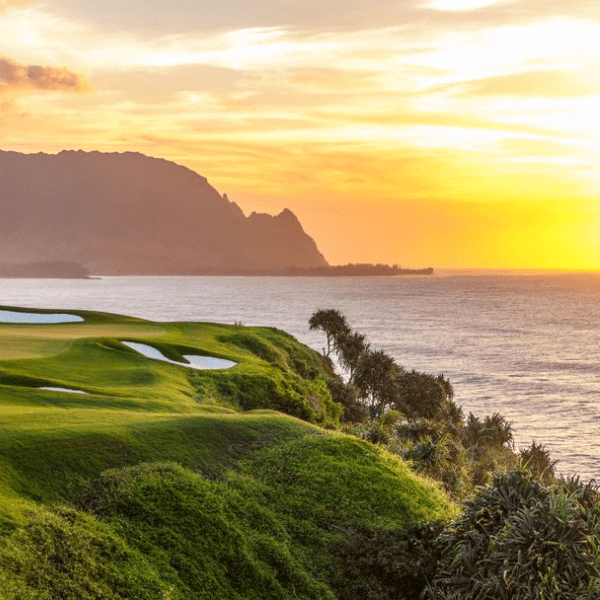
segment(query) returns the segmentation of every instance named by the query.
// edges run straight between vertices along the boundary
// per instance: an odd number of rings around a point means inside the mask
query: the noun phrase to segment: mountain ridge
[[[276,216],[256,212],[246,217],[242,209],[225,194],[221,196],[205,177],[182,165],[160,158],[149,157],[138,152],[104,153],[98,151],[64,150],[56,154],[27,154],[0,150],[0,179],[3,183],[0,193],[0,261],[6,263],[38,262],[47,260],[77,262],[96,275],[192,275],[206,272],[233,273],[282,270],[290,267],[311,268],[326,266],[327,262],[292,211],[285,209]]]

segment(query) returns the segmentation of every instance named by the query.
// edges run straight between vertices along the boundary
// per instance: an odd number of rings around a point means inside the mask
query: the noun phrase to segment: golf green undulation
[[[161,599],[332,599],[350,597],[356,587],[374,589],[383,581],[363,559],[371,550],[362,540],[394,539],[394,559],[406,565],[406,532],[425,523],[447,521],[456,511],[436,486],[411,472],[402,460],[364,441],[333,432],[342,410],[332,399],[325,380],[332,375],[328,361],[281,330],[203,323],[164,323],[101,313],[72,311],[82,322],[27,325],[0,324],[0,597],[8,599]],[[184,367],[188,356],[210,357],[235,363],[233,368],[196,370]],[[167,360],[152,360],[123,344],[122,339],[152,347]],[[352,568],[358,579],[346,577],[349,551],[363,555]]]

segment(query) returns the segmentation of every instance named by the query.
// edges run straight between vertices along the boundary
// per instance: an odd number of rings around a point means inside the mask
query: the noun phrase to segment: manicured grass
[[[116,315],[71,311],[85,318],[83,323],[48,325],[0,325],[0,596],[9,599],[150,598],[327,599],[344,598],[345,583],[337,575],[345,563],[341,551],[358,532],[390,532],[395,535],[422,523],[448,521],[456,510],[435,485],[412,473],[400,459],[364,441],[328,430],[336,426],[341,409],[331,398],[326,383],[332,369],[325,359],[279,330],[198,323],[155,323]],[[186,354],[217,356],[237,362],[236,367],[220,371],[196,371],[142,356],[120,342],[137,341],[152,345],[174,361]],[[87,394],[40,390],[41,385],[77,389]],[[356,575],[369,583],[373,574]]]

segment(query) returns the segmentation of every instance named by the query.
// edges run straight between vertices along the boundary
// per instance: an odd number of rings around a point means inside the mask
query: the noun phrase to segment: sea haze
[[[108,277],[96,280],[60,280],[6,279],[1,281],[0,304],[32,308],[81,309],[120,313],[155,320],[204,321],[280,327],[319,351],[324,345],[324,335],[308,330],[308,319],[317,308],[337,308],[344,313],[353,329],[366,333],[373,345],[388,352],[405,368],[445,374],[454,386],[457,403],[479,416],[499,412],[514,424],[518,446],[534,441],[544,444],[559,461],[558,470],[564,474],[578,474],[587,480],[597,476],[600,463],[600,443],[597,433],[600,423],[600,274],[444,272],[432,276],[370,277]]]

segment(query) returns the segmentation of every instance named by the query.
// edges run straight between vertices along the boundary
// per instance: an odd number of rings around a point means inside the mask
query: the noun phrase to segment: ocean
[[[559,472],[589,480],[600,475],[600,274],[513,272],[441,271],[431,276],[361,277],[109,277],[87,280],[3,279],[0,286],[0,305],[61,309],[83,309],[124,314],[155,320],[178,321],[203,321],[281,327],[318,351],[326,344],[323,333],[309,331],[308,319],[318,308],[337,308],[346,316],[352,329],[365,333],[374,347],[387,351],[403,368],[445,374],[454,386],[456,401],[466,412],[481,416],[498,412],[512,422],[517,446],[526,446],[534,440],[548,448]]]

